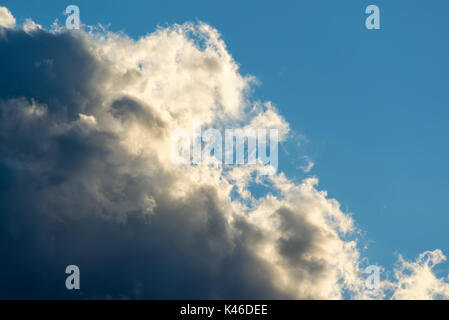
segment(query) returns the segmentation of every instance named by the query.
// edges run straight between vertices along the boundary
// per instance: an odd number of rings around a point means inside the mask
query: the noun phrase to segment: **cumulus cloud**
[[[283,140],[287,138],[290,126],[270,102],[252,103],[248,90],[255,79],[240,74],[239,69],[216,30],[205,24],[186,24],[162,28],[137,40],[109,32],[62,31],[58,27],[49,32],[38,27],[19,29],[4,29],[0,41],[0,191],[0,298],[106,298],[304,298],[385,297],[384,292],[366,293],[361,273],[363,261],[354,234],[356,230],[352,217],[341,210],[339,203],[318,189],[318,180],[310,177],[297,185],[281,172],[275,175],[262,177],[250,165],[228,169],[205,165],[190,166],[173,164],[170,160],[172,145],[169,134],[178,129],[191,130],[194,124],[222,127],[232,124],[279,128]],[[407,290],[424,294],[444,293],[445,281],[434,278],[429,264],[419,262],[402,265],[415,271],[407,279],[400,273],[397,280],[385,284],[394,291],[394,284],[404,284]],[[63,288],[65,267],[70,264],[79,265],[82,275],[81,291],[75,294]],[[270,190],[259,197],[251,194],[250,184],[262,184]],[[433,279],[431,287],[423,287],[422,278]],[[408,297],[402,290],[393,293],[394,298]],[[431,260],[436,263],[443,257],[437,252]]]
[[[15,18],[14,17],[9,10],[5,7],[0,7],[0,27],[8,28],[12,28],[15,26],[16,22]]]

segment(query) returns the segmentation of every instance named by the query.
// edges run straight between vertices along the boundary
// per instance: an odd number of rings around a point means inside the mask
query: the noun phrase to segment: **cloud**
[[[427,251],[419,255],[415,262],[410,262],[405,260],[400,255],[397,268],[395,270],[395,282],[390,285],[393,291],[392,298],[401,300],[418,299],[422,300],[441,299],[449,299],[449,284],[445,279],[439,278],[434,274],[433,269],[436,265],[446,260],[446,258],[440,250],[436,250],[432,251]]]
[[[9,28],[14,28],[16,21],[14,17],[11,13],[6,7],[1,7],[0,5],[0,27]]]
[[[187,23],[159,29],[137,40],[109,32],[62,31],[58,28],[47,31],[40,28],[4,29],[0,41],[0,216],[0,298],[230,298],[304,298],[383,297],[383,292],[369,294],[365,292],[361,269],[363,262],[355,237],[357,231],[351,216],[341,210],[338,202],[319,189],[317,178],[308,178],[297,185],[281,173],[261,178],[251,166],[234,167],[230,170],[220,167],[175,165],[170,160],[171,146],[170,134],[177,129],[191,130],[195,123],[219,128],[233,124],[247,126],[261,125],[278,128],[285,139],[290,126],[270,103],[252,103],[249,92],[254,77],[242,75],[217,31],[208,25]],[[65,267],[71,264],[79,265],[82,275],[80,292],[65,290]],[[257,197],[248,187],[253,184],[262,184],[270,190]],[[395,297],[405,296],[397,290]]]
[[[26,32],[32,32],[37,30],[41,30],[42,28],[42,26],[38,24],[37,24],[32,20],[28,18],[25,21],[24,25],[23,23],[23,30]]]
[[[315,164],[308,156],[304,156],[304,159],[306,163],[305,165],[298,166],[297,169],[299,169],[303,170],[304,173],[309,173],[313,168]]]

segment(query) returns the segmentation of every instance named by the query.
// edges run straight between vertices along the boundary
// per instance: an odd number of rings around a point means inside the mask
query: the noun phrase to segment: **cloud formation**
[[[0,7],[0,27],[9,28],[13,28],[15,25],[16,21],[14,17],[9,10],[5,7]]]
[[[162,28],[137,40],[109,32],[47,31],[28,21],[22,29],[15,29],[15,20],[6,8],[0,7],[0,85],[0,280],[0,298],[209,298],[250,299],[303,298],[313,299],[370,298],[449,297],[448,283],[432,274],[432,266],[444,258],[440,251],[428,252],[415,263],[403,261],[396,274],[397,279],[384,284],[387,291],[366,292],[362,273],[363,259],[357,245],[353,218],[341,210],[339,203],[317,188],[318,179],[309,177],[297,185],[281,172],[274,176],[260,177],[252,166],[223,167],[174,165],[170,160],[171,145],[170,134],[177,129],[191,131],[195,124],[220,128],[258,126],[279,128],[282,139],[288,138],[289,124],[270,102],[253,102],[249,93],[254,77],[241,75],[218,32],[206,24],[185,24]],[[75,294],[64,288],[65,267],[70,264],[79,265],[82,275],[80,292]],[[263,184],[271,190],[258,198],[250,192],[250,184]]]

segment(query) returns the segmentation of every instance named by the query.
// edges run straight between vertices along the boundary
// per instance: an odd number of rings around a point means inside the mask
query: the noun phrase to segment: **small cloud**
[[[43,29],[41,25],[34,22],[32,19],[28,18],[27,18],[24,23],[23,26],[23,30],[28,33],[31,32],[41,30]]]
[[[9,28],[14,28],[16,24],[16,20],[10,11],[5,7],[0,7],[0,27]]]
[[[302,166],[298,166],[297,169],[300,169],[304,171],[304,173],[309,173],[312,169],[314,167],[314,163],[308,156],[304,156],[304,158],[306,162],[306,164]]]

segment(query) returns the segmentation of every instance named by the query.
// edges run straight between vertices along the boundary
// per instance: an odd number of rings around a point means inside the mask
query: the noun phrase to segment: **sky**
[[[449,83],[446,78],[449,72],[449,2],[442,0],[428,2],[420,0],[402,1],[264,1],[129,1],[82,1],[72,2],[44,0],[16,1],[1,0],[0,4],[11,11],[20,26],[28,17],[48,30],[57,18],[62,26],[66,17],[62,14],[68,4],[79,5],[82,24],[94,26],[100,24],[112,32],[126,35],[135,40],[152,33],[159,27],[163,29],[176,24],[203,22],[218,31],[241,76],[253,75],[257,80],[251,86],[251,101],[270,101],[289,126],[290,138],[280,143],[279,168],[297,186],[310,177],[319,179],[318,190],[326,190],[329,197],[339,201],[343,214],[351,216],[359,233],[357,245],[363,257],[388,269],[396,263],[400,253],[406,260],[415,261],[424,251],[440,249],[445,254],[449,254],[449,236],[446,229],[449,224],[449,169],[447,165],[449,128]],[[381,30],[367,30],[365,26],[365,9],[370,3],[380,7]],[[445,277],[449,272],[449,263],[442,262],[433,269],[438,276]],[[5,97],[19,96],[11,90]],[[301,169],[313,162],[310,171]],[[161,292],[151,292],[149,296],[156,296]]]

